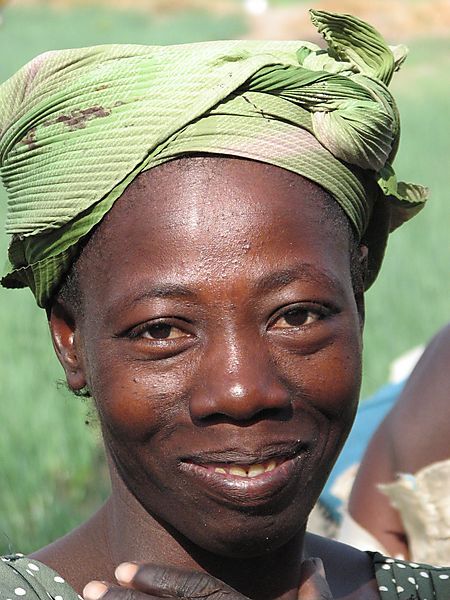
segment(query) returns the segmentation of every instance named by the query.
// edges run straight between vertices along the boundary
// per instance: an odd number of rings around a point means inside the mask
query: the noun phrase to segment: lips
[[[209,495],[213,496],[217,501],[237,507],[244,506],[260,506],[288,494],[294,488],[308,454],[308,444],[297,441],[275,450],[268,448],[264,451],[250,454],[246,452],[241,454],[237,451],[207,453],[182,460],[179,464],[180,470],[188,476],[194,485],[198,485]]]

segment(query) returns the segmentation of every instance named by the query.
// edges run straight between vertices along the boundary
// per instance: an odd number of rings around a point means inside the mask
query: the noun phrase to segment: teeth
[[[235,466],[234,466],[229,469],[229,473],[232,475],[237,475],[243,477],[247,477],[247,473],[246,472],[243,468]]]
[[[264,466],[260,464],[255,464],[257,465],[252,465],[249,467],[247,477],[251,478],[255,477],[265,472],[265,470]]]
[[[256,464],[245,466],[230,466],[226,465],[223,467],[215,467],[214,470],[215,473],[227,475],[233,475],[241,477],[252,478],[256,477],[266,472],[274,471],[278,465],[277,460],[270,460],[269,462],[262,464]]]
[[[277,463],[275,460],[268,461],[270,462],[266,464],[265,471],[268,472],[272,471],[277,467]]]

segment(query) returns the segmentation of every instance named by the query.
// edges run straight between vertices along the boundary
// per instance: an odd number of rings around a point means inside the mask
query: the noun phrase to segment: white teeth
[[[255,477],[265,472],[265,470],[264,466],[260,464],[255,464],[257,465],[251,465],[248,470],[248,477],[251,478]]]
[[[218,473],[223,474],[227,474],[227,471],[223,468],[217,467],[216,469],[215,467],[215,472]]]
[[[274,460],[272,460],[267,463],[265,467],[265,472],[273,471],[277,466],[277,462]]]

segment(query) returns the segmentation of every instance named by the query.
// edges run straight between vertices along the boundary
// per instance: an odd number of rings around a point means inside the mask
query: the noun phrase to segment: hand
[[[304,561],[302,565],[301,577],[298,592],[297,600],[334,600],[327,582],[324,567],[320,558],[311,558]]]
[[[85,586],[83,593],[85,600],[134,600],[158,600],[162,598],[215,600],[250,600],[221,581],[205,573],[149,564],[122,563],[116,570],[115,574],[120,586],[97,581],[92,581]]]
[[[83,592],[84,600],[141,600],[157,600],[162,598],[216,600],[250,600],[221,581],[205,573],[147,564],[123,563],[117,568],[115,573],[120,586],[93,581],[86,585]],[[302,566],[302,574],[298,592],[298,600],[333,600],[326,580],[322,562],[318,559],[307,559]]]

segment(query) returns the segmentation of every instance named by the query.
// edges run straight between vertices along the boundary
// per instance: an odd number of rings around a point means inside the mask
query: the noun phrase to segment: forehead
[[[116,203],[82,254],[83,281],[95,281],[97,293],[102,287],[102,294],[115,295],[119,287],[138,285],[145,279],[180,281],[187,279],[192,286],[223,281],[245,273],[249,278],[263,276],[264,272],[303,262],[325,272],[334,272],[336,278],[345,277],[349,269],[349,234],[343,218],[337,218],[340,208],[333,208],[333,200],[317,185],[295,174],[276,167],[248,160],[212,157],[198,157],[174,161],[145,172],[130,186]]]

